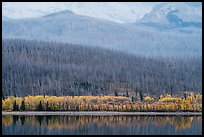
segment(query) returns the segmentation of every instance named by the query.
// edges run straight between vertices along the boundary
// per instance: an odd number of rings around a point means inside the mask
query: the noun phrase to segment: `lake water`
[[[64,135],[62,134],[69,135],[127,135],[167,135],[171,134],[178,135],[202,135],[202,116],[21,116],[3,115],[2,118],[2,134],[5,135]]]

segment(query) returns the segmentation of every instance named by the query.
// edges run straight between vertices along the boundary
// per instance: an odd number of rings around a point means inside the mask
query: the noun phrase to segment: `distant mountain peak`
[[[58,11],[60,12],[52,13],[44,16],[42,17],[46,17],[59,16],[64,16],[72,14],[74,14],[72,11],[68,10],[64,10],[62,11]]]
[[[154,27],[165,27],[169,28],[176,27],[195,27],[200,28],[202,23],[202,7],[196,6],[192,6],[188,4],[184,3],[175,3],[169,2],[167,3],[162,3],[154,6],[151,12],[147,14],[141,19],[137,22],[141,23]]]

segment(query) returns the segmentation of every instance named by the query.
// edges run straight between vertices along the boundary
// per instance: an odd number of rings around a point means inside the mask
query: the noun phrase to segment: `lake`
[[[41,116],[26,116],[2,115],[2,134],[5,135],[173,135],[202,135],[202,116],[120,116],[71,116],[65,115],[57,116],[53,115]]]

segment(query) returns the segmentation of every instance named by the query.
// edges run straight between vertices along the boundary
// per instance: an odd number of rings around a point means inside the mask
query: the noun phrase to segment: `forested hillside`
[[[58,43],[38,41],[14,39],[3,39],[2,46],[2,63],[3,61],[2,71],[3,75],[2,80],[2,84],[3,96],[14,95],[20,96],[44,94],[49,95],[108,95],[117,93],[121,95],[128,93],[131,94],[135,94],[138,92],[142,92],[143,94],[158,95],[165,92],[174,93],[181,91],[190,90],[196,92],[202,91],[201,80],[201,72],[202,66],[201,57],[198,57],[182,59],[177,58],[176,60],[163,60],[156,58],[147,58],[117,51],[113,51],[96,47]]]

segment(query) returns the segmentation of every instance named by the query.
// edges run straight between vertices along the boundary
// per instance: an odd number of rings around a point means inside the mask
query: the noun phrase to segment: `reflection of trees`
[[[155,126],[160,127],[164,125],[169,124],[173,126],[178,130],[182,129],[186,129],[191,127],[191,123],[196,121],[201,122],[203,117],[199,116],[192,117],[184,116],[181,117],[177,116],[2,116],[2,124],[7,127],[13,125],[11,124],[31,125],[31,124],[37,127],[37,126],[41,125],[43,127],[48,126],[48,129],[67,129],[72,130],[83,129],[87,129],[94,125],[99,127],[103,127],[104,126],[114,128],[117,124],[117,126],[121,126],[125,128],[127,128],[134,125],[134,126],[141,127],[146,126],[150,124],[154,124]]]
[[[6,116],[2,116],[2,124],[7,127],[12,125],[13,123],[13,117],[10,115]]]
[[[13,124],[15,125],[18,120],[18,116],[14,115],[13,116]]]
[[[174,127],[178,130],[184,129],[187,129],[191,127],[191,122],[192,124],[193,117],[187,117],[183,116],[185,117],[173,117],[175,118],[169,117],[168,119],[168,123],[172,124],[170,125],[176,126]]]
[[[36,117],[40,125],[40,127],[44,116],[39,115],[37,116]]]
[[[25,121],[25,116],[20,116],[21,124],[22,125],[24,125]]]

